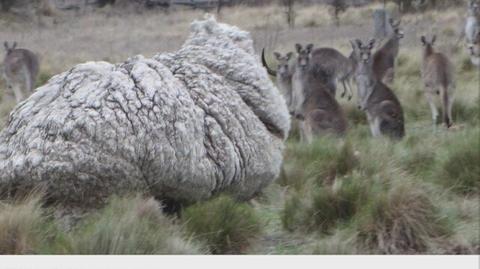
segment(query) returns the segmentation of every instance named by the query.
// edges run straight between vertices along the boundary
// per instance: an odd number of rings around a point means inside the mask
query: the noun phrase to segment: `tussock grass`
[[[137,196],[128,198],[112,198],[108,205],[98,213],[87,218],[76,231],[69,236],[70,246],[68,253],[75,254],[198,254],[203,252],[199,245],[190,241],[185,235],[182,229],[174,225],[173,220],[163,214],[159,203],[152,198],[146,199]]]
[[[425,252],[431,242],[447,236],[451,233],[447,221],[439,215],[439,210],[434,204],[427,192],[422,190],[418,184],[414,184],[404,179],[396,181],[392,187],[386,192],[375,193],[371,198],[370,202],[365,206],[359,216],[356,228],[358,232],[358,241],[364,245],[376,252],[388,254],[415,253]]]
[[[32,193],[12,201],[0,201],[0,254],[40,254],[63,253],[66,243],[65,235],[58,227],[54,221],[52,215],[49,210],[42,208],[42,197],[40,193]]]
[[[260,235],[262,224],[252,207],[246,204],[237,202],[227,196],[220,196],[209,201],[193,205],[185,209],[182,213],[182,218],[188,231],[193,235],[195,239],[205,243],[212,253],[217,254],[238,253],[243,251],[254,239]]]
[[[285,228],[291,231],[300,229],[310,231],[316,231],[324,233],[328,233],[330,229],[340,223],[348,221],[353,217],[361,205],[367,198],[369,194],[369,188],[361,178],[355,177],[348,177],[338,182],[339,186],[327,186],[317,187],[309,193],[310,197],[302,201],[302,197],[304,193],[297,192],[286,202],[282,217],[282,222]]]
[[[340,177],[346,175],[352,171],[354,167],[358,165],[358,160],[355,155],[355,151],[352,144],[349,140],[344,141],[340,141],[333,137],[326,136],[317,140],[311,144],[298,145],[294,147],[288,147],[286,154],[286,159],[284,163],[285,173],[279,183],[286,186],[291,186],[295,188],[300,189],[313,182],[319,185],[332,183],[336,177]]]
[[[446,187],[462,194],[480,194],[480,131],[478,128],[476,130],[467,133],[467,135],[460,136],[451,142],[445,150],[445,154],[439,164],[439,168],[436,172],[436,175],[440,182]]]

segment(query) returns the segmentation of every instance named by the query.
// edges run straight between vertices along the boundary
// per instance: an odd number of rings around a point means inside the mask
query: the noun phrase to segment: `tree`
[[[294,4],[295,0],[282,0],[283,5],[285,8],[286,19],[288,24],[290,28],[293,28],[295,24],[295,17],[296,15],[294,9]]]

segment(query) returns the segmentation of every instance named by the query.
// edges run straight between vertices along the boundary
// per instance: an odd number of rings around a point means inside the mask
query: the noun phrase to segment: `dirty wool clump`
[[[161,53],[149,59],[139,55],[117,65],[104,62],[88,62],[77,66],[66,72],[55,76],[13,110],[4,129],[0,134],[0,192],[5,196],[40,185],[45,188],[49,199],[57,203],[86,207],[103,203],[108,196],[138,190],[146,191],[155,197],[186,201],[194,201],[205,199],[218,192],[230,192],[240,199],[248,199],[267,185],[278,175],[282,159],[283,143],[288,134],[290,123],[285,102],[274,87],[254,52],[252,39],[249,34],[235,27],[218,23],[213,18],[192,22],[190,36],[180,50],[172,53]]]

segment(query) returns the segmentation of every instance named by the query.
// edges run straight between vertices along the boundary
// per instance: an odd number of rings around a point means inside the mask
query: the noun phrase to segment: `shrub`
[[[441,217],[433,202],[430,198],[428,193],[419,186],[408,182],[407,178],[396,182],[391,186],[389,190],[375,193],[371,195],[370,202],[362,209],[357,218],[358,243],[371,249],[375,252],[392,254],[407,253],[417,253],[426,251],[430,243],[440,238],[450,234],[449,228],[445,219]]]
[[[250,243],[255,238],[260,234],[262,226],[257,215],[255,213],[253,208],[246,204],[237,202],[227,196],[220,196],[205,202],[198,203],[187,208],[182,212],[182,218],[184,221],[187,229],[195,238],[205,242],[211,252],[215,254],[238,253],[242,252]]]
[[[196,254],[202,252],[200,248],[187,240],[184,234],[178,227],[173,224],[172,219],[167,217],[162,213],[160,205],[153,199],[145,199],[137,196],[130,198],[122,198],[114,197],[104,209],[86,219],[75,232],[70,235],[70,248],[67,252],[73,254]]]

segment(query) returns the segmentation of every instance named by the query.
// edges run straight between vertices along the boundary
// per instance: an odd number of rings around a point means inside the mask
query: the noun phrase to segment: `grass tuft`
[[[185,209],[182,213],[182,217],[189,232],[193,234],[196,239],[205,242],[211,252],[215,254],[240,253],[260,234],[262,225],[253,208],[246,204],[237,202],[227,196],[221,196],[211,200],[193,205]]]
[[[173,220],[163,214],[160,205],[153,198],[145,199],[137,196],[132,198],[122,198],[114,197],[104,209],[86,219],[74,233],[70,235],[70,248],[67,253],[78,254],[195,254],[202,253],[201,248],[187,239],[181,229],[174,225]]]

